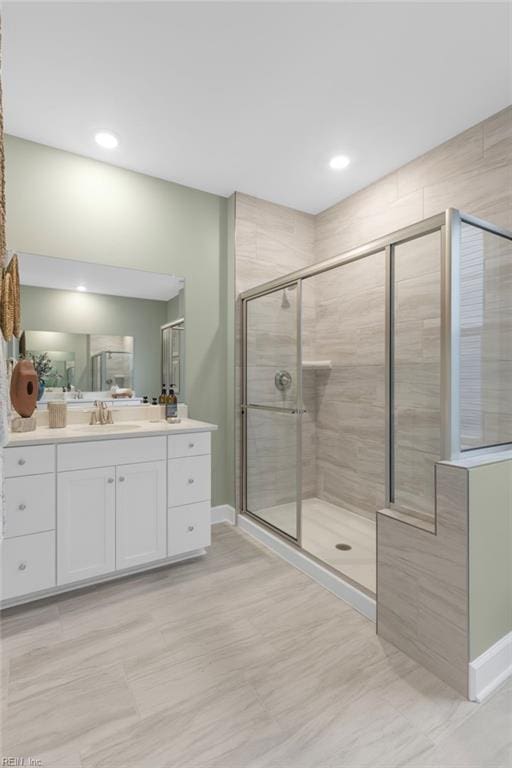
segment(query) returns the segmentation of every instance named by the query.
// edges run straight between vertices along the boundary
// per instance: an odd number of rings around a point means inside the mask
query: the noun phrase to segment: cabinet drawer
[[[168,553],[169,557],[209,546],[211,542],[211,515],[210,502],[207,501],[168,509]]]
[[[55,528],[55,477],[54,473],[17,478],[8,478],[5,482],[5,513],[4,536],[7,538],[51,530]]]
[[[52,531],[5,539],[1,542],[2,558],[2,599],[7,599],[50,588],[55,586],[55,533]]]
[[[168,436],[168,459],[200,455],[209,454],[211,449],[210,444],[211,436],[210,432],[198,432],[194,433],[190,433]]]
[[[57,450],[57,465],[58,471],[64,471],[94,468],[114,465],[163,460],[166,460],[166,439],[163,435],[158,437],[148,437],[108,440],[100,440],[93,442],[86,442],[58,445]]]
[[[42,445],[44,446],[7,447],[4,452],[4,477],[14,477],[47,473],[55,471],[55,449],[53,445]]]
[[[211,480],[210,459],[209,455],[172,459],[168,461],[168,507],[175,507],[202,501],[209,501],[211,494]]]

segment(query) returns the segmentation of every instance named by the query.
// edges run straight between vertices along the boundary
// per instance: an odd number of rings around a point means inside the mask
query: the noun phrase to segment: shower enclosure
[[[91,356],[92,388],[93,391],[101,391],[110,390],[112,386],[116,385],[122,388],[133,388],[133,353],[126,351],[109,351],[107,350],[96,353]]]
[[[375,591],[375,511],[386,507],[413,524],[435,532],[434,471],[436,462],[453,459],[467,451],[497,450],[512,443],[512,232],[452,209],[355,250],[242,293],[242,511],[370,593]]]

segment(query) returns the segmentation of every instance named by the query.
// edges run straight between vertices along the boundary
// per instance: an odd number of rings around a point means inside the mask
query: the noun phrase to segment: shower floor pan
[[[376,590],[376,529],[375,522],[341,507],[317,498],[310,498],[302,501],[302,548],[374,594]],[[295,518],[295,504],[291,503],[258,510],[257,516],[281,530],[293,535],[295,530],[290,527]],[[347,545],[351,549],[341,549],[338,545]]]

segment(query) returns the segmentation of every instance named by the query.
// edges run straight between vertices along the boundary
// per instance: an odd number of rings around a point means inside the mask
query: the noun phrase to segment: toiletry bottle
[[[171,388],[167,397],[166,410],[166,420],[172,419],[176,419],[178,414],[177,411],[177,405],[178,401],[173,389]]]
[[[152,397],[152,405],[158,405],[158,398],[156,397]]]
[[[164,388],[163,386],[162,389],[161,393],[159,397],[159,404],[164,406],[167,402],[168,395],[167,395],[165,386]]]

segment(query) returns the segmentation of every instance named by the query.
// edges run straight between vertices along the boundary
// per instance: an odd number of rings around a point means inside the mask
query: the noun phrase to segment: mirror
[[[181,402],[185,402],[185,342],[184,279],[176,276],[18,252],[20,268],[22,324],[24,331],[21,337],[10,345],[9,356],[17,359],[21,355],[32,358],[40,375],[40,408],[49,400],[62,396],[71,401],[85,401],[97,399],[116,399],[139,404],[145,396],[150,401],[159,396],[163,385],[167,390],[172,387]]]

